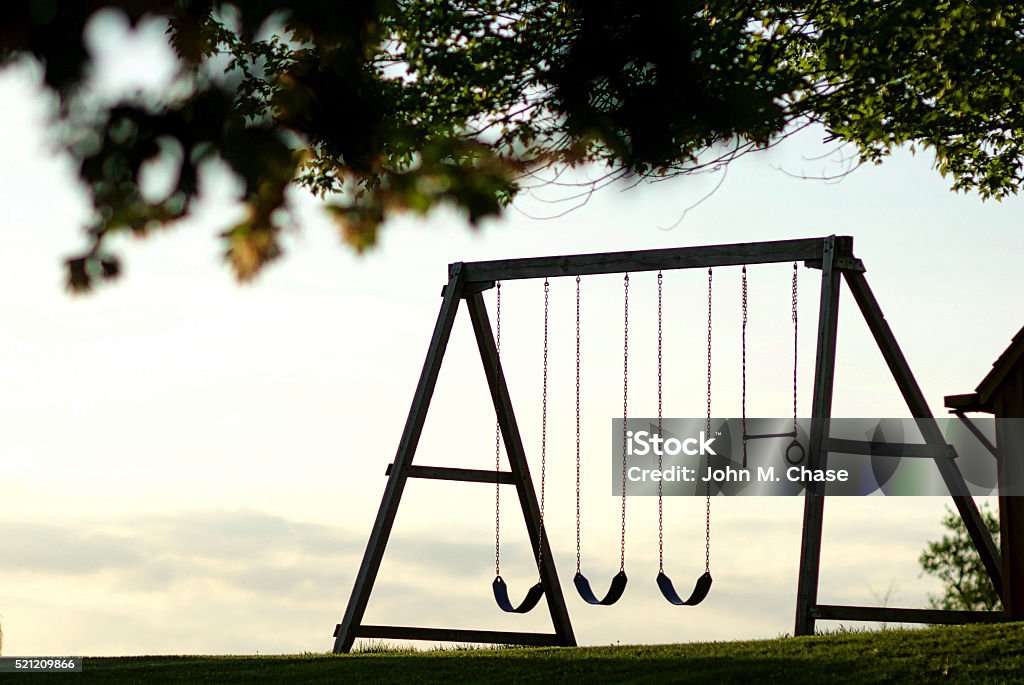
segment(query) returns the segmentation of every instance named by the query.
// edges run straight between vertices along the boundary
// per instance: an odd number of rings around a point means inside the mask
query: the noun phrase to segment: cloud
[[[0,566],[6,576],[30,576],[36,583],[47,579],[62,583],[80,581],[111,586],[121,593],[222,594],[257,597],[266,602],[301,603],[322,603],[325,597],[345,597],[359,564],[366,541],[365,533],[348,532],[339,527],[291,520],[271,514],[249,510],[189,512],[183,514],[41,524],[12,520],[0,521]],[[384,561],[394,580],[411,589],[434,582],[445,583],[487,573],[494,552],[490,543],[463,543],[396,534],[389,545]]]
[[[9,571],[39,572],[66,575],[92,574],[108,568],[124,568],[136,565],[143,562],[130,537],[90,532],[79,526],[29,523],[25,522],[0,521],[0,540],[5,541],[0,547],[0,564]]]
[[[334,581],[355,564],[356,537],[327,526],[293,521],[256,511],[215,511],[171,516],[154,516],[108,521],[39,524],[28,522],[0,521],[0,563],[8,574],[52,575],[67,579],[104,577],[130,591],[157,592],[198,581],[231,587],[234,592],[285,594],[303,594]]]
[[[40,523],[11,520],[0,521],[0,587],[0,607],[7,636],[7,652],[114,654],[208,652],[298,651],[329,648],[333,623],[339,621],[366,538],[341,528],[292,520],[262,512],[240,510],[191,512],[178,515],[128,517],[113,519]]]
[[[333,627],[342,617],[366,542],[367,531],[295,520],[265,512],[243,509],[41,523],[0,520],[0,606],[10,653],[79,653],[88,654],[293,652],[329,650]],[[578,638],[584,643],[645,642],[772,636],[791,630],[799,537],[799,503],[767,502],[757,516],[723,505],[716,508],[713,563],[716,585],[702,607],[684,612],[663,602],[652,580],[658,562],[656,528],[638,524],[631,530],[627,562],[631,585],[619,606],[598,610],[583,605],[571,587],[572,531],[553,526],[558,568]],[[543,608],[526,616],[508,616],[495,608],[489,587],[493,576],[493,541],[478,530],[457,539],[458,530],[443,527],[395,533],[387,549],[365,619],[371,623],[549,631],[551,622]],[[919,606],[927,585],[919,579],[915,556],[929,533],[928,515],[897,530],[848,522],[837,503],[829,532],[842,544],[825,548],[822,577],[822,601],[878,603],[873,594],[885,593],[894,578],[900,581],[894,603]],[[666,566],[676,581],[686,588],[703,563],[703,517],[674,516],[666,547]],[[590,527],[584,568],[600,586],[618,566],[617,530]],[[516,592],[523,591],[536,578],[530,550],[523,540],[511,540],[502,550],[502,571]]]

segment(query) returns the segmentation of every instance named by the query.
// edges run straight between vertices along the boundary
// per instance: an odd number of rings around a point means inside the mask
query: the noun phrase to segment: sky
[[[296,228],[286,236],[287,255],[249,285],[238,286],[223,260],[218,233],[238,215],[237,185],[218,168],[204,174],[202,201],[193,219],[146,239],[117,242],[127,268],[119,282],[75,298],[64,292],[62,260],[82,247],[88,205],[70,164],[45,133],[47,103],[32,67],[0,70],[0,219],[0,612],[5,654],[287,653],[328,651],[345,607],[426,352],[449,262],[851,234],[872,287],[934,411],[941,414],[943,395],[971,391],[1021,325],[1022,199],[983,203],[976,195],[951,193],[927,154],[898,152],[881,166],[861,168],[835,184],[795,177],[841,171],[814,129],[734,164],[727,172],[597,192],[585,206],[558,217],[557,189],[541,190],[477,231],[451,210],[391,221],[375,250],[359,257],[345,247],[313,199],[294,194]],[[800,498],[718,498],[712,504],[712,593],[699,608],[671,608],[657,593],[656,503],[635,497],[628,504],[627,593],[614,607],[589,607],[573,595],[566,599],[581,644],[640,643],[772,637],[792,631],[802,507]],[[486,485],[413,480],[408,484],[365,620],[372,623],[547,631],[546,611],[509,617],[492,604],[494,490]],[[945,498],[835,498],[827,501],[819,599],[826,603],[922,607],[938,583],[920,575],[917,559],[926,542],[939,536]],[[584,278],[583,564],[597,589],[618,569],[618,506],[609,481],[608,424],[621,410],[621,279],[613,276]],[[415,463],[493,468],[494,418],[467,315],[457,319]],[[575,556],[573,281],[553,279],[546,523],[564,589],[570,592]],[[790,406],[789,265],[750,268],[749,414],[785,416]],[[542,285],[524,280],[503,287],[503,361],[533,472],[539,472]],[[695,271],[666,273],[666,415],[703,414],[705,274]],[[908,416],[908,412],[847,292],[842,292],[833,416]],[[110,18],[94,29],[98,88],[157,87],[170,75],[156,26],[134,37]],[[739,269],[718,269],[715,278],[714,409],[723,417],[739,413]],[[654,415],[654,274],[640,274],[631,281],[631,413]],[[703,570],[703,500],[666,499],[666,568],[683,588]],[[529,546],[509,489],[502,514],[502,572],[515,596],[535,581]],[[809,412],[819,272],[800,268],[800,407]]]

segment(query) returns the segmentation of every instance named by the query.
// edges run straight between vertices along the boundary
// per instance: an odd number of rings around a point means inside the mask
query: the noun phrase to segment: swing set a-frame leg
[[[834,377],[839,295],[839,271],[834,268],[835,256],[835,240],[831,237],[825,239],[821,265],[822,277],[817,338],[817,347],[808,454],[808,466],[811,470],[825,468],[827,460],[827,442],[829,434]],[[810,487],[805,494],[794,635],[809,635],[815,632],[814,610],[817,600],[824,507],[824,494]]]
[[[914,418],[921,419],[917,422],[926,443],[943,447],[946,443],[920,388],[863,274],[856,272],[845,272],[844,276],[857,303]],[[1003,588],[1001,578],[1000,554],[994,541],[986,526],[955,461],[948,459],[935,459],[939,471],[998,595],[1002,596]]]
[[[483,299],[481,293],[475,293],[467,297],[467,303],[495,409],[508,456],[512,475],[526,522],[532,549],[540,549],[539,570],[549,610],[560,646],[575,646],[576,642],[541,516],[526,457]]]
[[[338,653],[348,652],[354,643],[379,569],[421,433],[460,301],[462,286],[461,266],[456,264],[445,289],[441,307],[396,456],[358,573],[342,623],[336,627],[333,652]]]
[[[460,301],[466,296],[461,263],[452,265],[437,321],[395,459],[388,472],[389,478],[342,622],[336,626],[333,652],[348,653],[358,637],[374,638],[537,645],[576,645],[544,530],[540,523],[536,496],[526,463],[525,456],[481,296],[478,292],[468,296],[469,308],[502,431],[510,457],[511,473],[435,467],[413,467],[413,461]],[[409,476],[470,482],[512,483],[516,485],[531,541],[536,549],[537,535],[541,536],[542,557],[540,571],[555,630],[553,634],[399,626],[366,626],[362,621],[393,525],[406,482]]]
[[[822,262],[822,286],[811,432],[808,454],[809,468],[824,468],[827,461],[838,313],[839,275],[843,275],[874,338],[927,444],[944,447],[946,443],[915,378],[862,272],[855,268],[836,268],[832,246],[827,243]],[[814,634],[816,618],[856,620],[956,623],[1000,620],[994,612],[948,611],[819,605],[817,600],[824,502],[823,493],[810,490],[806,493],[797,598],[797,609],[794,633],[800,636]],[[985,525],[955,461],[937,457],[936,464],[997,593],[1002,596],[1000,557],[994,541]]]

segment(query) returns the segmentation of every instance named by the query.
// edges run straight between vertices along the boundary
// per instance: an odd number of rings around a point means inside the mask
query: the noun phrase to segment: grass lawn
[[[377,682],[387,683],[516,682],[552,683],[570,681],[649,683],[684,682],[706,683],[817,682],[823,683],[904,682],[956,682],[989,683],[1024,682],[1024,624],[999,624],[905,630],[840,633],[811,637],[752,641],[650,646],[484,649],[362,653],[347,655],[310,654],[290,656],[173,656],[85,659],[83,674],[32,675],[32,682],[68,681],[96,683],[302,683]]]

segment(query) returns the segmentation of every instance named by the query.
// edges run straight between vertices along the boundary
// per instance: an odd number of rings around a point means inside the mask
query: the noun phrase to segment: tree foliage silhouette
[[[54,126],[89,192],[93,206],[87,251],[68,261],[69,286],[77,290],[118,274],[121,265],[106,240],[115,233],[141,234],[189,215],[199,192],[200,169],[219,158],[242,180],[245,217],[224,231],[227,257],[240,279],[248,279],[281,253],[279,234],[287,222],[287,188],[296,183],[321,196],[347,242],[360,251],[373,245],[383,221],[398,212],[425,212],[444,202],[462,209],[471,223],[498,214],[523,189],[550,179],[569,166],[592,162],[607,167],[605,182],[624,177],[659,178],[719,167],[752,150],[765,148],[804,126],[819,125],[863,162],[878,162],[900,145],[929,150],[954,187],[997,199],[1019,191],[1024,177],[1024,10],[1020,4],[979,0],[823,0],[815,2],[632,0],[546,2],[534,0],[315,0],[296,2],[191,0],[17,0],[7,5],[0,31],[0,62],[35,59],[60,103]],[[165,21],[178,62],[174,86],[157,96],[102,100],[89,90],[89,63],[82,30],[100,10],[120,12],[133,24],[147,17]],[[140,186],[140,171],[155,158],[179,168],[174,186],[164,197],[149,197]]]
[[[929,605],[933,608],[947,610],[966,610],[989,611],[1000,609],[1002,605],[973,543],[960,516],[948,508],[941,524],[950,532],[937,541],[929,542],[919,559],[923,572],[939,579],[943,584],[943,594],[930,596]],[[999,520],[989,507],[982,507],[984,525],[998,542]]]

